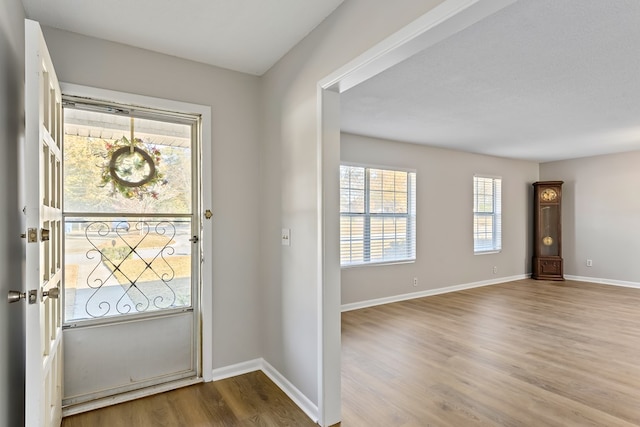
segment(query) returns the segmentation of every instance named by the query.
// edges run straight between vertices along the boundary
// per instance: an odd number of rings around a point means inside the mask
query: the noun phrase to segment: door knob
[[[42,295],[43,299],[45,297],[47,297],[55,299],[59,298],[60,289],[57,287],[53,288],[51,288],[51,289],[47,291],[43,291]]]
[[[12,290],[10,290],[7,297],[8,303],[14,303],[19,301],[22,299],[26,299],[26,293]]]
[[[10,290],[8,293],[7,299],[8,303],[14,303],[19,301],[23,299],[27,299],[30,304],[35,304],[37,300],[37,290],[31,290],[27,293],[18,291]]]

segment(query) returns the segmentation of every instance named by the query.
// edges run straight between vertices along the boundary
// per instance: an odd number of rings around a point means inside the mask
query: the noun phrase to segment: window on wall
[[[473,221],[474,253],[486,253],[497,252],[501,250],[501,178],[496,177],[474,176],[473,181],[473,196],[474,216]]]
[[[346,266],[416,260],[416,173],[412,172],[346,165],[340,165],[340,235],[341,265]]]

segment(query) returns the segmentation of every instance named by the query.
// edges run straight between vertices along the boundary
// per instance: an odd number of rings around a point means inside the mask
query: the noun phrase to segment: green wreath
[[[105,160],[99,167],[101,168],[101,179],[100,188],[109,187],[110,191],[109,195],[113,197],[119,194],[128,199],[137,199],[142,200],[147,197],[157,199],[159,194],[156,186],[167,184],[164,175],[157,169],[161,159],[160,150],[153,146],[145,146],[141,139],[135,137],[132,142],[124,136],[112,142],[105,142],[105,152],[99,155]]]

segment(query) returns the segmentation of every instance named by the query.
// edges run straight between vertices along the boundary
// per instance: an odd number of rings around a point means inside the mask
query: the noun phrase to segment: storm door
[[[198,301],[200,254],[199,191],[198,151],[199,117],[71,97],[64,97],[63,196],[64,244],[64,406],[72,405],[199,376],[199,326]]]

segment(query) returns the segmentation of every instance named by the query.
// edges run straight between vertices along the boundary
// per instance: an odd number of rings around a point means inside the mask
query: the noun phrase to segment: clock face
[[[540,194],[540,196],[541,200],[547,202],[556,200],[558,196],[557,192],[554,189],[550,188],[545,188]]]

